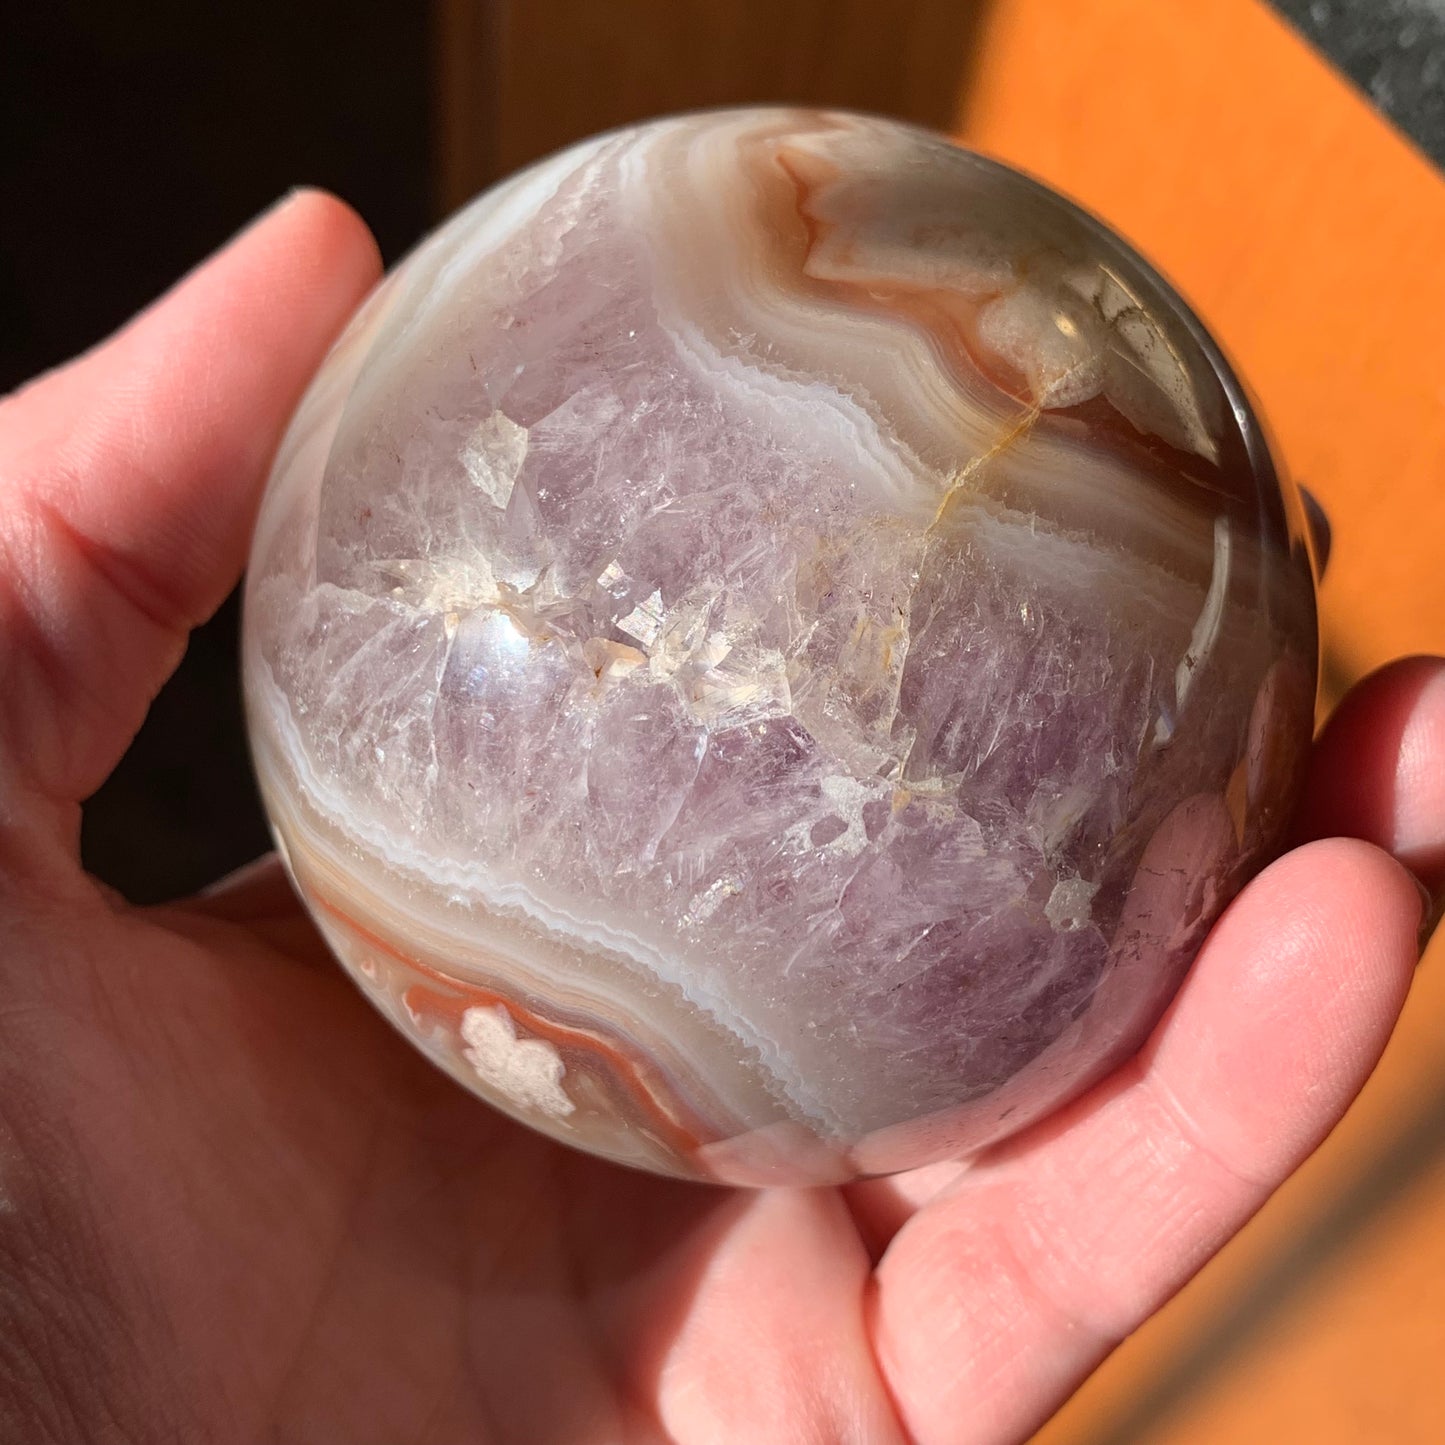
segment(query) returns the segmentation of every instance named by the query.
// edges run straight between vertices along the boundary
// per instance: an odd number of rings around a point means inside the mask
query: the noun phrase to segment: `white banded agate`
[[[686,116],[604,136],[542,163],[483,196],[428,239],[373,295],[312,384],[281,449],[257,527],[246,601],[245,678],[256,764],[277,839],[299,890],[339,958],[396,1025],[443,1068],[497,1107],[570,1144],[662,1172],[725,1182],[811,1184],[910,1167],[976,1149],[1041,1117],[1138,1047],[1227,899],[1277,849],[1310,733],[1315,671],[1313,585],[1293,492],[1279,484],[1248,400],[1202,327],[1154,272],[1108,230],[1033,182],[913,128],[853,115],[764,110]]]

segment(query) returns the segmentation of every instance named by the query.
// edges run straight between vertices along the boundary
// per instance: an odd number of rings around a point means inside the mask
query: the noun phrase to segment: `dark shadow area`
[[[0,8],[0,382],[3,390],[95,343],[292,185],[306,183],[333,188],[367,216],[389,261],[410,245],[430,220],[428,7],[400,0],[354,5],[318,0],[300,6],[264,0],[115,7],[98,0]],[[236,659],[235,598],[194,636],[186,659],[114,776],[85,808],[82,846],[89,867],[134,900],[150,901],[190,891],[267,847],[242,734]]]

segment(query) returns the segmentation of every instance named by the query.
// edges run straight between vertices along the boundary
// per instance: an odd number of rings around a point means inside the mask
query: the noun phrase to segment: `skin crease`
[[[1375,1064],[1401,1006],[1417,956],[1421,892],[1391,850],[1433,888],[1445,883],[1445,661],[1411,658],[1360,685],[1318,746],[1298,847],[1255,880],[1214,930],[1181,994],[1142,1055],[1060,1115],[973,1162],[830,1191],[735,1193],[665,1182],[572,1154],[499,1118],[443,1077],[380,1020],[329,960],[270,862],[193,901],[157,910],[131,909],[81,872],[77,849],[79,805],[116,763],[195,626],[235,583],[268,459],[303,385],[379,268],[365,227],[335,199],[304,192],[289,199],[104,347],[0,403],[0,1439],[49,1441],[541,1442],[916,1442],[987,1445],[1020,1440],[1235,1231],[1330,1130]]]

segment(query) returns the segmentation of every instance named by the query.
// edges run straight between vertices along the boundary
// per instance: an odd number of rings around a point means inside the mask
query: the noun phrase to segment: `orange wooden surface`
[[[1335,549],[1321,610],[1331,690],[1399,653],[1445,649],[1445,180],[1317,55],[1257,0],[1188,5],[1149,0],[996,0],[954,123],[960,138],[1057,184],[1121,229],[1175,280],[1219,337],[1262,402],[1285,466],[1324,502],[1334,521]],[[1441,1445],[1445,1436],[1445,1088],[1445,940],[1427,959],[1386,1060],[1341,1129],[1247,1230],[1164,1313],[1134,1337],[1038,1438],[1039,1445]]]

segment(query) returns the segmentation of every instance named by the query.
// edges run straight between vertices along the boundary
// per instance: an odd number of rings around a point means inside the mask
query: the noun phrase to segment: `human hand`
[[[1302,833],[1308,841],[1253,882],[1214,930],[1180,996],[1142,1054],[1060,1115],[974,1161],[834,1190],[731,1193],[641,1176],[556,1147],[472,1100],[391,1032],[327,958],[272,862],[180,906],[135,910],[83,874],[77,854],[79,806],[115,764],[194,627],[236,582],[267,462],[303,385],[379,268],[374,247],[356,217],[325,196],[294,196],[105,346],[0,404],[0,1179],[0,1439],[20,1441],[545,1442],[1003,1442],[1019,1440],[1238,1228],[1337,1121],[1378,1057],[1409,986],[1422,910],[1419,892],[1392,852],[1435,888],[1445,884],[1445,663],[1416,658],[1360,686],[1317,747]]]

